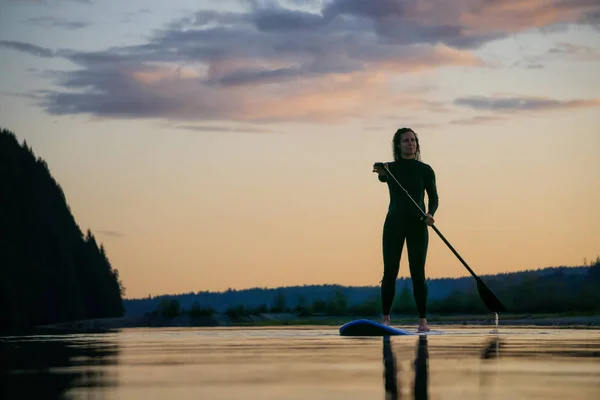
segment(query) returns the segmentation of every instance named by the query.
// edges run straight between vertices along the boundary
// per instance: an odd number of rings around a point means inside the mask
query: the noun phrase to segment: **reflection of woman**
[[[414,369],[415,373],[414,377],[413,396],[414,399],[428,399],[428,348],[427,337],[424,335],[419,337],[417,344],[417,348],[416,357],[414,361]],[[389,336],[385,336],[383,340],[384,383],[386,395],[386,400],[395,400],[401,397],[401,390],[399,382],[397,379],[398,375],[396,359],[391,345]]]
[[[397,368],[396,359],[391,347],[390,338],[389,336],[385,336],[383,340],[383,350],[384,372],[384,384],[386,395],[386,399],[393,400],[398,399],[399,387],[397,379]]]
[[[414,379],[414,399],[428,399],[428,349],[427,336],[423,335],[419,337],[416,359],[415,358],[414,364],[415,374]]]
[[[393,179],[388,177],[386,169],[379,162],[374,165],[373,172],[377,172],[379,181],[388,183],[390,202],[383,229],[383,255],[384,271],[381,283],[381,296],[383,316],[382,324],[390,325],[390,313],[395,293],[395,288],[403,246],[406,240],[410,273],[412,279],[414,297],[419,315],[418,331],[429,331],[426,318],[427,288],[425,276],[425,264],[428,247],[428,227],[434,224],[433,216],[438,207],[438,197],[434,170],[429,165],[420,161],[420,147],[417,135],[410,128],[401,128],[393,136],[393,149],[394,161],[387,164],[387,168],[402,185],[418,205],[424,210],[424,195],[427,191],[428,201],[428,212],[426,220],[422,221],[419,211],[412,201]]]

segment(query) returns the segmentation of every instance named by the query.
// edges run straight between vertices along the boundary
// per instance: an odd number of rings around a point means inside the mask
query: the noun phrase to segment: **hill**
[[[0,308],[3,314],[0,320],[0,331],[25,330],[39,325],[84,319],[122,316],[124,312],[122,298],[124,290],[116,269],[112,268],[102,244],[98,244],[92,232],[87,230],[85,236],[74,219],[62,189],[52,176],[46,162],[41,158],[36,158],[33,149],[24,141],[21,146],[13,132],[0,128]]]
[[[301,286],[270,288],[254,288],[216,292],[201,291],[181,294],[168,294],[145,298],[124,300],[126,315],[131,317],[142,316],[168,306],[169,302],[175,301],[181,310],[204,310],[208,312],[239,314],[274,312],[293,312],[303,315],[325,314],[334,315],[375,315],[380,312],[379,286],[352,287],[337,285],[305,285]],[[498,274],[481,277],[507,307],[510,312],[533,312],[600,311],[600,257],[593,265],[572,267],[565,266]],[[428,280],[429,296],[429,311],[438,313],[482,312],[486,310],[478,295],[474,278],[470,277],[433,279]],[[397,280],[394,312],[415,312],[412,296],[412,283],[410,277]]]

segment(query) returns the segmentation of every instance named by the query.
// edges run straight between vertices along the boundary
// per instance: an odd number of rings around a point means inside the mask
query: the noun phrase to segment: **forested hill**
[[[40,157],[36,158],[33,150],[25,141],[20,145],[14,133],[0,128],[0,311],[0,331],[27,329],[40,325],[83,319],[122,316],[124,312],[122,297],[124,289],[119,279],[118,271],[112,268],[103,246],[98,244],[93,234],[88,230],[84,235],[75,221],[60,185],[54,180],[45,161]]]
[[[306,285],[293,287],[257,288],[219,292],[202,291],[182,294],[163,295],[139,299],[125,299],[126,316],[141,316],[156,310],[167,300],[176,300],[182,310],[199,309],[231,313],[283,312],[288,311],[304,314],[322,314],[343,315],[348,312],[357,315],[374,315],[380,312],[379,285],[356,287],[336,285]],[[600,311],[600,257],[590,265],[570,267],[550,267],[542,269],[499,274],[481,277],[511,312],[531,312]],[[428,279],[429,310],[435,313],[474,312],[486,312],[485,308],[477,292],[475,280],[470,276],[458,278]],[[412,283],[410,278],[397,279],[395,303],[393,310],[397,312],[414,312],[414,302],[412,296]]]

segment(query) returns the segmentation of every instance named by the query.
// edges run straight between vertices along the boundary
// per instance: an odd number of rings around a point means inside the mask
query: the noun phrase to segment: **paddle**
[[[432,229],[437,233],[442,240],[450,249],[466,268],[476,281],[479,294],[486,307],[492,312],[498,313],[508,311],[505,307],[481,279],[473,271],[448,241],[437,228],[435,225],[431,225]],[[389,174],[419,210],[425,219],[427,215],[415,201],[390,171],[387,166],[387,164],[380,163],[376,163],[375,166],[383,166],[388,174]]]

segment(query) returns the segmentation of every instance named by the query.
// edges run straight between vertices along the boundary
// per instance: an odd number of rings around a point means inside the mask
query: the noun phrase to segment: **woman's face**
[[[417,148],[417,141],[416,137],[413,132],[410,131],[403,134],[401,138],[400,144],[400,148],[401,152],[404,156],[409,156],[411,157],[415,155]]]

